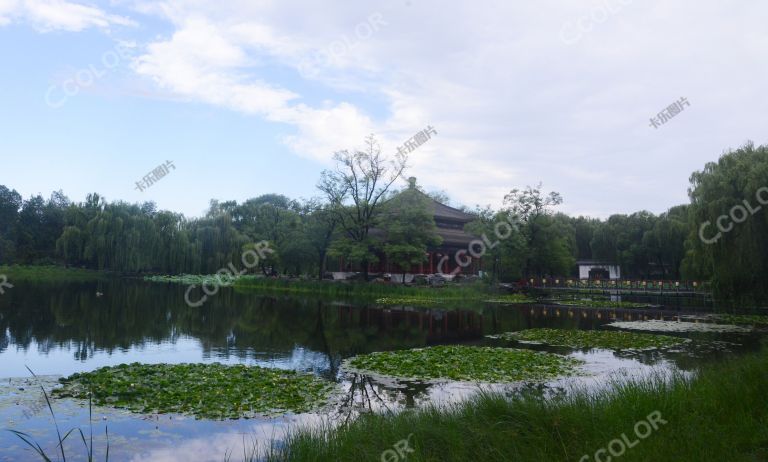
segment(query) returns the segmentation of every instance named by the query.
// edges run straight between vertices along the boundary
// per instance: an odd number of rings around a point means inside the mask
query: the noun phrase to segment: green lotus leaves
[[[344,366],[351,370],[363,373],[373,373],[390,377],[423,380],[448,380],[496,383],[526,381],[546,381],[565,375],[575,374],[581,361],[559,355],[517,349],[453,345],[387,352],[379,352],[357,356],[346,361]]]
[[[326,401],[334,389],[334,385],[313,375],[291,371],[262,368],[257,366],[210,364],[146,364],[134,363],[101,368],[91,372],[75,374],[59,380],[63,386],[53,391],[53,395],[58,398],[70,397],[88,400],[91,391],[94,404],[126,409],[140,413],[170,413],[191,414],[198,418],[219,419],[251,418],[260,415],[271,415],[289,412],[307,412],[313,410]]]
[[[670,336],[608,330],[572,330],[541,328],[537,328],[514,332],[510,332],[489,337],[506,340],[510,340],[576,348],[597,348],[615,350],[640,350],[662,348],[679,345],[688,341],[687,339]]]
[[[768,315],[746,315],[724,314],[713,315],[713,319],[719,322],[741,325],[768,326]]]
[[[535,303],[536,300],[521,294],[511,294],[507,295],[504,295],[485,300],[483,300],[487,303],[515,304]]]

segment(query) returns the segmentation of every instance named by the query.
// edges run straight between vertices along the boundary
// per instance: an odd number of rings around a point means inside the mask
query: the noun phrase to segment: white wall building
[[[577,262],[579,270],[579,278],[582,279],[611,279],[609,280],[621,279],[621,274],[619,265],[609,262],[589,260],[581,260]]]

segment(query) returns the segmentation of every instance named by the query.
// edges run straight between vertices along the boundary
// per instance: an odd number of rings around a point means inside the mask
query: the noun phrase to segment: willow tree
[[[711,275],[716,298],[741,304],[765,304],[768,300],[768,242],[765,238],[768,234],[768,146],[755,147],[751,142],[737,150],[726,153],[716,162],[707,163],[702,171],[694,172],[690,178],[691,185],[689,189],[691,226],[690,235],[686,243],[688,251],[683,266],[686,277],[705,277]]]
[[[365,138],[365,150],[350,151],[345,150],[334,153],[335,169],[323,171],[318,188],[326,196],[331,212],[337,219],[339,226],[343,232],[343,237],[334,244],[334,253],[345,257],[349,260],[361,264],[365,281],[368,277],[368,264],[378,261],[375,251],[376,244],[371,238],[370,231],[375,225],[378,213],[387,194],[396,180],[401,177],[406,167],[407,155],[399,153],[390,158],[382,154],[380,146],[373,134]]]

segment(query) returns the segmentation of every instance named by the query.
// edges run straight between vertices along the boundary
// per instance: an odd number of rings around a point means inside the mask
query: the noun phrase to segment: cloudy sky
[[[768,143],[768,27],[768,3],[755,0],[737,2],[600,0],[484,1],[480,2],[410,0],[357,2],[263,0],[199,1],[132,1],[0,0],[0,182],[26,196],[59,189],[78,202],[89,192],[100,192],[110,200],[145,201],[192,216],[201,215],[211,198],[239,200],[275,191],[294,197],[313,197],[321,170],[330,166],[333,151],[361,147],[366,134],[376,133],[385,153],[393,153],[418,131],[432,125],[438,134],[410,154],[410,173],[428,190],[446,190],[454,204],[498,204],[509,189],[539,183],[564,195],[563,211],[602,217],[644,209],[659,212],[686,201],[689,173],[745,142]],[[176,166],[165,179],[144,191],[136,190],[135,182],[166,160]],[[682,98],[688,103],[680,113],[654,129],[650,119]]]

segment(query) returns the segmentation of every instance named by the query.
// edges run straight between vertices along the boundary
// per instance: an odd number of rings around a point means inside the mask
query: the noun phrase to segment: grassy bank
[[[100,271],[77,268],[66,268],[62,266],[55,266],[51,265],[43,266],[12,265],[10,266],[0,266],[0,275],[6,275],[9,282],[18,281],[49,282],[82,282],[98,280],[107,277],[107,273]]]
[[[705,367],[694,379],[677,376],[667,385],[659,378],[613,385],[611,390],[592,395],[581,393],[548,401],[529,395],[511,399],[494,395],[481,395],[465,403],[442,409],[434,407],[392,415],[365,416],[340,429],[300,431],[290,436],[285,447],[274,449],[268,459],[275,461],[317,461],[406,460],[410,462],[427,461],[593,461],[597,451],[625,435],[629,443],[639,442],[620,456],[612,456],[613,461],[767,461],[768,455],[768,354],[762,353]],[[648,420],[649,414],[654,416],[655,429],[643,440],[635,434],[636,423]],[[407,458],[394,459],[396,445],[404,440],[410,441]],[[603,451],[597,460],[607,461],[611,454]],[[614,443],[614,448],[618,453],[622,445]],[[649,427],[641,424],[641,434]]]
[[[238,279],[235,283],[235,288],[259,291],[338,296],[338,297],[376,298],[396,296],[401,299],[416,299],[425,300],[432,299],[449,300],[481,300],[493,293],[491,287],[483,283],[461,284],[450,284],[434,287],[408,286],[395,283],[352,282],[297,280],[264,278],[245,276]]]

